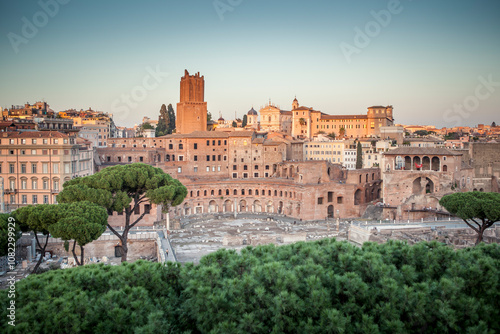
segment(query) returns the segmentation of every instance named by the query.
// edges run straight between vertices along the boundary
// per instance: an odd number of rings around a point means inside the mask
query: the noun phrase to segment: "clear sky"
[[[396,123],[446,126],[500,123],[500,0],[400,0],[381,1],[341,0],[332,1],[222,0],[164,0],[158,1],[78,0],[0,1],[0,106],[5,107],[45,99],[55,111],[88,108],[113,113],[116,124],[130,126],[141,121],[143,116],[157,118],[161,104],[179,103],[179,83],[185,68],[191,73],[199,72],[205,76],[205,99],[214,118],[221,112],[224,118],[240,117],[253,106],[256,110],[270,101],[289,111],[295,95],[301,104],[332,114],[362,114],[371,105],[393,105]]]

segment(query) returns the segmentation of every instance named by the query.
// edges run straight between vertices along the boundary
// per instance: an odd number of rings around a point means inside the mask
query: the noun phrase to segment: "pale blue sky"
[[[205,75],[206,88],[205,95],[209,111],[217,118],[220,110],[225,118],[240,117],[253,106],[258,109],[270,100],[288,110],[295,95],[301,104],[332,114],[365,114],[367,106],[393,104],[396,123],[446,126],[500,123],[500,3],[496,0],[400,1],[399,5],[391,7],[392,1],[362,1],[346,0],[332,1],[190,0],[134,1],[59,0],[68,4],[47,7],[51,15],[47,15],[38,1],[2,1],[0,6],[0,107],[45,99],[54,110],[91,108],[114,113],[118,125],[132,125],[140,122],[144,115],[156,119],[161,105],[179,102],[179,81],[185,69]],[[392,7],[391,18],[382,24],[376,22],[372,12],[388,11]],[[356,44],[356,28],[369,34],[369,45]],[[155,68],[170,75],[160,75],[157,80],[144,80]],[[357,51],[346,58],[341,45],[356,47]],[[34,24],[38,32],[28,31],[26,22]],[[225,5],[226,12],[217,11],[214,4]],[[493,81],[487,88],[479,77]],[[127,103],[123,95],[137,94]],[[53,4],[55,0],[41,0],[41,3]]]

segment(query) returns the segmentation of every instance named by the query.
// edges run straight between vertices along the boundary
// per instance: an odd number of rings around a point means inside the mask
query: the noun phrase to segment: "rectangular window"
[[[59,189],[59,182],[58,180],[54,180],[54,187],[53,187],[55,191],[58,191]]]
[[[337,202],[338,204],[342,204],[343,202],[343,197],[337,197]]]
[[[210,155],[207,155],[206,157],[206,161],[210,161]]]
[[[27,188],[27,181],[28,180],[25,179],[21,180],[21,188],[22,190],[26,190]]]
[[[12,163],[10,164],[9,165],[9,171],[11,174],[15,173],[15,167],[13,166],[16,166]]]
[[[206,168],[207,173],[208,172],[210,172],[210,168],[208,165]]]
[[[31,151],[31,155],[36,155],[37,154],[37,150],[36,149],[32,149]]]
[[[44,190],[48,190],[48,180],[43,180],[43,188]]]
[[[194,167],[194,171],[195,173],[198,172],[198,167]]]
[[[26,165],[27,164],[23,163],[21,165],[21,172],[22,174],[26,174]]]
[[[70,173],[70,164],[68,163],[64,163],[64,173]]]
[[[27,204],[27,195],[22,195],[22,204]]]
[[[37,165],[36,163],[32,163],[32,173],[35,174],[37,173]]]
[[[182,173],[182,167],[178,167],[178,173]]]
[[[323,197],[319,197],[317,201],[317,204],[323,204]]]
[[[259,173],[254,173],[254,177],[257,178],[259,177]]]
[[[140,215],[140,205],[138,206],[136,206],[134,212],[135,215]]]
[[[32,180],[32,189],[35,190],[37,189],[37,180]]]
[[[194,149],[197,149],[198,147],[197,143],[194,143]]]
[[[237,178],[237,173],[233,173],[232,176],[232,178]]]
[[[194,161],[198,161],[197,155],[194,155]]]
[[[53,155],[58,155],[58,150],[53,150]]]
[[[210,140],[207,140],[206,143],[207,146],[210,146]]]
[[[248,178],[248,173],[243,173],[243,178]]]
[[[32,195],[32,204],[38,204],[38,199],[37,195]]]
[[[49,204],[49,196],[47,195],[43,195],[43,203],[45,204]]]
[[[53,163],[53,173],[55,174],[59,173],[59,163]]]
[[[145,214],[149,214],[151,209],[151,205],[149,204],[145,204],[144,208],[145,212]]]
[[[15,204],[15,195],[10,195],[10,204]]]
[[[178,161],[183,161],[183,156],[179,155],[178,157]]]

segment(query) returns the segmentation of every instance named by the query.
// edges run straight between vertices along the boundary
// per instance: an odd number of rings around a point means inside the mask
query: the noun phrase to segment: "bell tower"
[[[186,134],[196,131],[207,131],[207,104],[204,100],[204,76],[200,76],[199,72],[194,75],[190,75],[186,69],[185,74],[181,79],[180,84],[180,101],[177,105],[176,126],[176,133]]]

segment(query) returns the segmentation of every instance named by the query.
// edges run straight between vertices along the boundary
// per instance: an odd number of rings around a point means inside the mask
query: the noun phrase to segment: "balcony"
[[[6,194],[15,194],[17,193],[17,189],[5,189],[4,192]]]

